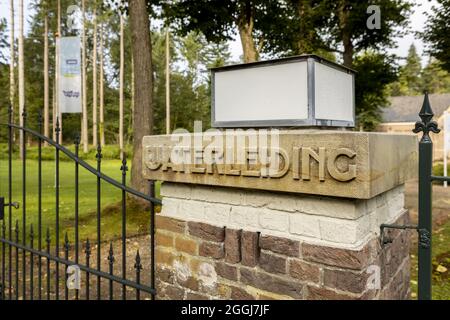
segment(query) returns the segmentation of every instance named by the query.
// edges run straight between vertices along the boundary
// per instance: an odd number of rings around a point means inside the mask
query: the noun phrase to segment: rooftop
[[[390,105],[383,109],[383,122],[414,122],[420,120],[418,114],[422,106],[424,97],[423,95],[419,96],[408,96],[390,97]],[[431,106],[435,116],[436,121],[450,106],[450,93],[448,94],[433,94],[429,95]]]

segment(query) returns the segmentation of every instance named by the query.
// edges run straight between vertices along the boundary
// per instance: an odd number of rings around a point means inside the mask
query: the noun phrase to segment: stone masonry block
[[[204,206],[205,218],[210,222],[214,224],[225,225],[229,223],[231,207],[230,205],[226,205],[214,203],[215,204],[203,204]]]
[[[161,186],[160,193],[163,198],[169,197],[167,198],[189,199],[191,198],[192,186],[187,184],[180,184],[176,183],[165,182],[161,184]]]
[[[242,206],[233,206],[231,210],[230,216],[230,220],[232,224],[244,228],[248,227],[253,228],[257,228],[259,225],[259,214],[262,210],[259,208],[248,207]]]
[[[261,226],[265,229],[277,231],[286,232],[289,228],[289,218],[287,212],[278,211],[267,209],[263,209],[259,217],[259,221]]]
[[[289,221],[290,233],[292,234],[320,239],[321,237],[320,226],[319,221],[319,217],[317,216],[310,215],[298,213],[294,213],[289,215]]]

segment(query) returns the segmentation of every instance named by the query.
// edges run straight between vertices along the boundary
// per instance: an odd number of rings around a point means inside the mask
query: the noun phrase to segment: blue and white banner
[[[58,101],[59,109],[60,113],[81,113],[82,111],[81,64],[81,57],[80,53],[81,49],[81,42],[79,37],[62,37],[57,39],[59,55]]]

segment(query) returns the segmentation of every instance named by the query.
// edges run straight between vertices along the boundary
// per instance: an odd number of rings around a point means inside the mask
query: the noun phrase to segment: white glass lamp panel
[[[319,63],[315,63],[315,118],[321,120],[331,120],[354,121],[354,100],[353,75]]]
[[[308,119],[307,62],[292,63],[266,66],[220,72],[215,73],[215,121],[219,122],[244,121],[296,120]]]

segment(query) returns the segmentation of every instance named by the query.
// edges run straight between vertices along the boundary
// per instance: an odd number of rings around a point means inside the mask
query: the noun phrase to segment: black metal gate
[[[437,133],[441,132],[436,121],[432,120],[434,116],[429,100],[428,93],[425,93],[424,101],[419,114],[421,121],[416,122],[413,132],[416,133],[422,132],[423,134],[419,143],[419,164],[418,215],[418,226],[408,225],[381,225],[381,231],[382,239],[384,239],[383,232],[384,228],[407,229],[415,229],[418,233],[418,300],[432,300],[432,185],[433,181],[450,181],[450,177],[434,176],[432,172],[433,166],[433,143],[430,136],[430,132]]]
[[[42,135],[42,117],[39,116],[39,132],[26,128],[27,114],[23,114],[23,127],[12,123],[12,109],[9,108],[8,124],[2,124],[8,129],[8,166],[7,181],[0,181],[3,186],[7,185],[7,195],[0,195],[0,243],[1,249],[0,300],[41,300],[98,299],[155,299],[155,269],[154,238],[155,205],[160,205],[161,201],[155,198],[155,182],[149,181],[151,194],[147,195],[127,187],[126,182],[128,168],[126,160],[121,161],[122,181],[118,182],[102,173],[102,148],[97,147],[97,169],[79,158],[80,138],[75,141],[75,153],[60,145],[60,121],[56,121],[56,142]],[[79,205],[80,201],[79,178],[80,166],[96,177],[96,234],[90,239],[79,239]],[[105,235],[102,230],[101,197],[102,182],[113,186],[121,190],[120,209],[121,236],[108,244],[103,241]],[[127,235],[127,200],[129,195],[148,204],[148,229],[144,247],[140,246],[134,252],[130,252]],[[60,223],[60,157],[63,153],[74,165],[73,223],[70,236],[74,240],[70,243],[68,233],[64,229],[69,227]],[[45,214],[55,215],[51,228],[43,225],[42,217],[45,209],[42,200],[42,147],[44,143],[54,148],[55,156],[55,169],[54,206],[47,209]],[[31,137],[38,142],[37,171],[37,209],[34,213],[27,210],[27,199],[30,195],[27,189],[27,137]],[[23,135],[21,146],[21,167],[22,191],[21,199],[16,199],[13,193],[13,135],[15,131]],[[37,215],[37,226],[27,222],[27,218],[30,214]],[[127,253],[133,258],[127,258]]]

